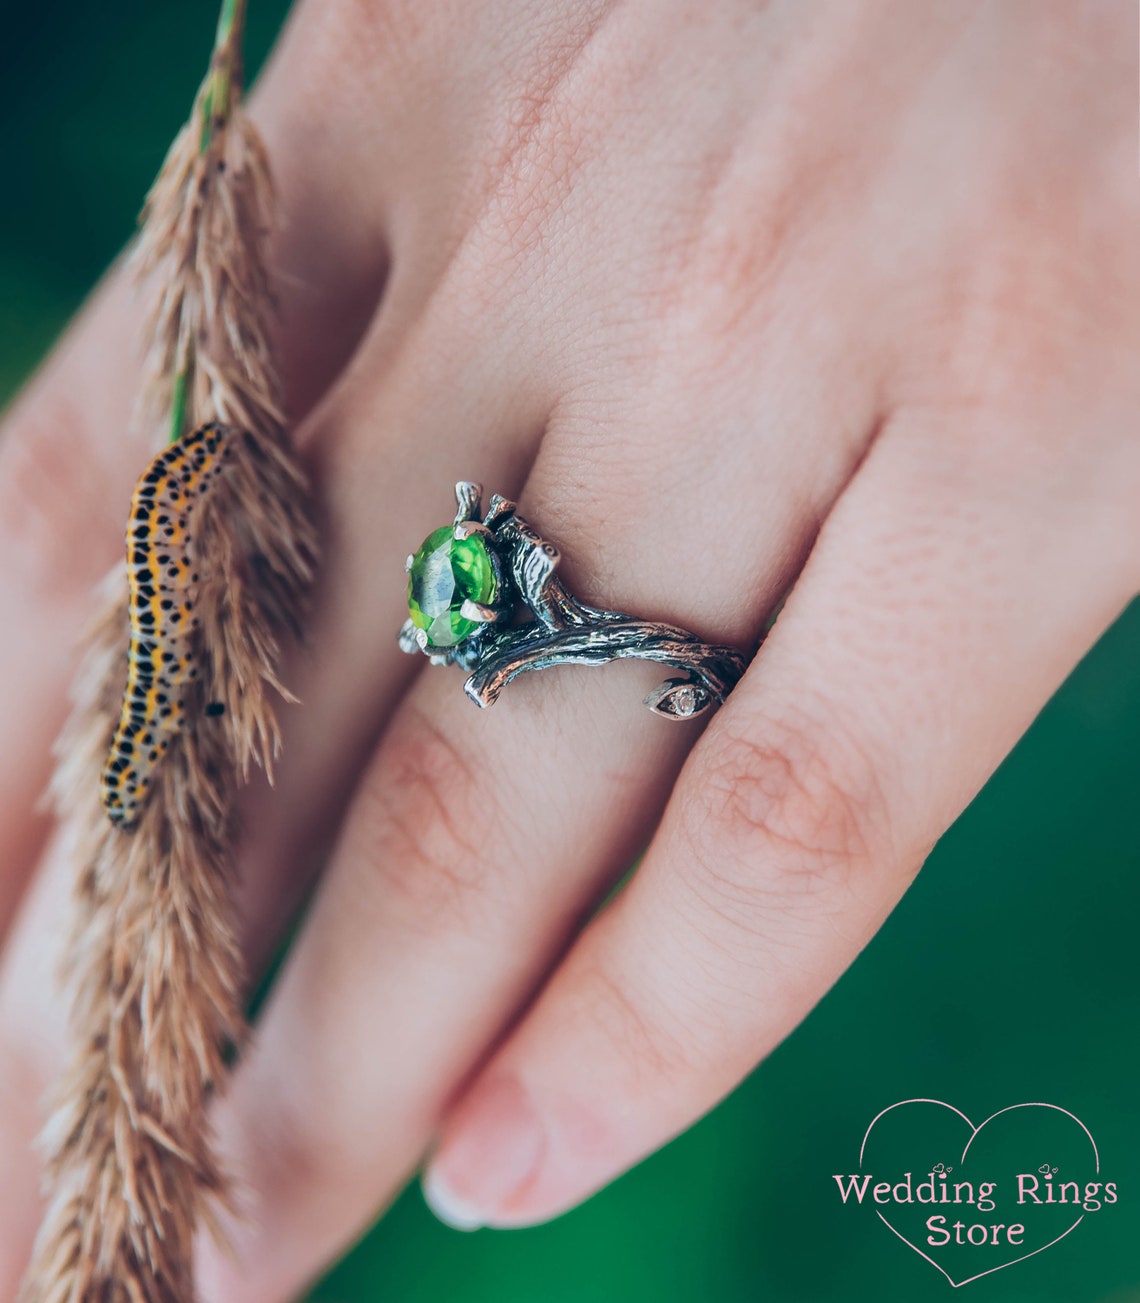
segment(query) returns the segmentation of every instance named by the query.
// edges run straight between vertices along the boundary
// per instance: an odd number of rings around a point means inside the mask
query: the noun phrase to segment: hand
[[[463,5],[302,3],[254,99],[281,189],[283,228],[275,253],[291,404],[322,495],[326,554],[310,648],[289,676],[306,707],[290,713],[278,787],[251,790],[244,853],[246,952],[256,973],[324,864],[311,912],[218,1118],[225,1159],[250,1187],[254,1223],[235,1229],[241,1266],[202,1246],[202,1289],[210,1303],[284,1300],[374,1217],[438,1138],[427,1189],[437,1211],[459,1224],[524,1225],[568,1208],[693,1121],[797,1024],[875,932],[932,846],[1086,649],[1140,587],[1139,254],[1133,148],[1134,40],[1123,6],[820,1],[812,6],[473,0]],[[92,585],[118,556],[127,496],[148,450],[126,437],[139,309],[116,271],[11,415],[0,443],[2,916],[32,883],[0,971],[0,1291],[11,1291],[33,1230],[37,1101],[58,1063],[63,1012],[52,983],[74,867],[34,813]],[[586,601],[687,625],[709,639],[750,646],[793,579],[795,589],[749,673],[706,729],[663,723],[640,705],[659,675],[634,664],[523,675],[486,714],[465,700],[461,676],[400,655],[405,554],[451,514],[451,484],[464,477],[519,499],[528,519],[561,545],[568,582]],[[638,874],[596,918],[590,912],[648,841]]]

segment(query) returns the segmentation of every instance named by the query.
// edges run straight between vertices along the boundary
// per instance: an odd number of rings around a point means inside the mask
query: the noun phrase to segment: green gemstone
[[[426,633],[431,648],[451,648],[476,631],[480,624],[459,615],[465,599],[484,605],[492,603],[496,595],[497,584],[494,566],[484,537],[474,534],[465,539],[455,539],[453,524],[438,529],[428,536],[415,555],[409,572],[408,605],[412,623]]]

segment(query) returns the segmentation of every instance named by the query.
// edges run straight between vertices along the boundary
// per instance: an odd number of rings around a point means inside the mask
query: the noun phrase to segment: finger
[[[396,636],[407,614],[405,558],[424,536],[424,522],[455,514],[451,487],[475,468],[494,483],[515,487],[522,481],[542,429],[548,398],[540,388],[504,378],[499,340],[457,307],[455,284],[439,288],[418,319],[405,325],[401,343],[389,352],[389,325],[378,322],[334,392],[311,419],[303,437],[314,449],[326,519],[320,582],[304,648],[294,657],[287,679],[305,709],[283,713],[284,748],[272,787],[260,782],[247,795],[241,857],[241,908],[248,965],[255,975],[275,949],[288,921],[324,861],[348,799],[395,704],[425,662],[401,653]]]
[[[480,1075],[449,1119],[425,1184],[429,1202],[453,1224],[507,1226],[539,1222],[571,1206],[681,1130],[710,1107],[800,1021],[871,937],[933,844],[1136,586],[1138,548],[1127,505],[1140,480],[1137,467],[1089,465],[1083,451],[1011,465],[976,453],[1000,445],[1005,413],[986,428],[956,429],[897,419],[834,511],[765,649],[687,763],[655,840],[631,885],[579,940],[523,1023]]]
[[[6,726],[0,764],[0,937],[5,929],[47,827],[35,811],[49,771],[49,745],[63,717],[81,628],[91,612],[91,588],[121,554],[123,521],[132,482],[147,457],[147,445],[131,427],[131,413],[139,382],[140,304],[121,265],[111,275],[5,420],[0,442],[0,623],[6,632],[0,651],[0,714]],[[262,88],[255,111],[276,163],[282,227],[272,255],[282,312],[282,365],[295,411],[314,399],[348,355],[379,293],[385,262],[383,212],[352,155],[360,133],[340,132],[337,152],[298,131],[299,102],[310,107],[328,78],[304,48],[322,21],[312,5],[304,8]],[[352,196],[344,193],[344,174],[356,177]]]
[[[371,1219],[416,1162],[447,1099],[526,998],[600,893],[630,861],[656,817],[693,734],[647,713],[640,699],[662,676],[628,664],[604,672],[568,669],[517,679],[491,711],[474,713],[453,673],[426,670],[398,709],[359,788],[313,910],[262,1019],[255,1046],[222,1110],[219,1128],[232,1165],[246,1189],[247,1222],[235,1228],[236,1263],[205,1245],[200,1276],[205,1298],[286,1298]],[[849,468],[836,457],[833,479],[821,479],[810,459],[782,487],[766,486],[750,499],[731,490],[739,465],[676,435],[685,376],[616,381],[603,429],[593,405],[571,401],[558,406],[524,493],[528,519],[552,522],[570,587],[589,601],[660,612],[745,645],[800,560],[800,552]],[[779,386],[753,410],[733,418],[751,429],[786,430],[792,439],[835,426],[836,407],[869,429],[873,387],[824,395],[804,377],[804,385]],[[721,573],[710,576],[702,542],[718,526],[741,541]],[[640,493],[646,458],[655,461],[660,488],[653,500]],[[706,492],[690,492],[697,470],[706,477]],[[773,356],[773,370],[787,378],[786,357]]]

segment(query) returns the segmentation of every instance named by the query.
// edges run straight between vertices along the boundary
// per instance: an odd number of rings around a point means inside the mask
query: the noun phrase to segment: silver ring
[[[575,599],[555,573],[560,557],[557,547],[543,538],[518,514],[514,503],[495,495],[480,520],[482,489],[476,483],[460,482],[455,486],[458,509],[452,523],[433,532],[407,561],[409,616],[398,637],[403,652],[423,652],[434,664],[457,664],[470,671],[465,693],[481,708],[493,704],[507,683],[521,672],[568,664],[600,665],[622,657],[649,660],[684,670],[684,675],[667,679],[644,699],[656,714],[672,719],[688,719],[723,701],[745,671],[747,659],[733,647],[708,644],[686,629],[593,607]],[[528,610],[533,619],[518,620]]]

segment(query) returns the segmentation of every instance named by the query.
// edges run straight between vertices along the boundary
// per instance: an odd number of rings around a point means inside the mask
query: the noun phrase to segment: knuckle
[[[610,1045],[619,1060],[634,1065],[639,1076],[649,1081],[673,1079],[677,1073],[693,1068],[694,1040],[681,1026],[673,1026],[666,1017],[664,1001],[655,1001],[653,1007],[630,991],[622,980],[609,972],[602,963],[596,961],[582,977],[578,985],[578,996],[587,1025]]]
[[[385,743],[374,767],[366,776],[352,816],[349,851],[353,859],[372,870],[385,909],[400,908],[415,927],[438,928],[442,920],[464,920],[484,902],[489,909],[497,878],[490,831],[495,821],[493,793],[476,766],[444,728],[418,709],[410,709]]]
[[[723,725],[707,742],[684,820],[693,853],[698,883],[730,909],[734,917],[751,917],[759,897],[785,906],[848,885],[884,845],[885,818],[874,766],[831,722],[826,729],[807,717],[751,719],[746,729],[726,717]]]
[[[343,1187],[345,1181],[375,1159],[351,1126],[346,1127],[342,1111],[312,1108],[311,1099],[291,1083],[284,1087],[273,1081],[258,1092],[256,1109],[242,1109],[242,1120],[245,1131],[245,1177],[256,1188],[274,1191],[279,1199],[290,1201],[311,1197],[313,1192],[329,1192]],[[322,1096],[327,1089],[322,1082],[309,1082],[306,1087],[323,1087]]]
[[[781,176],[762,188],[753,178],[751,191],[739,180],[720,177],[704,186],[699,197],[672,244],[665,246],[665,262],[650,304],[656,316],[685,323],[671,365],[719,378],[722,371],[735,372],[754,354],[755,343],[769,331],[777,299],[773,288],[789,272],[791,211],[803,214],[793,182]]]

